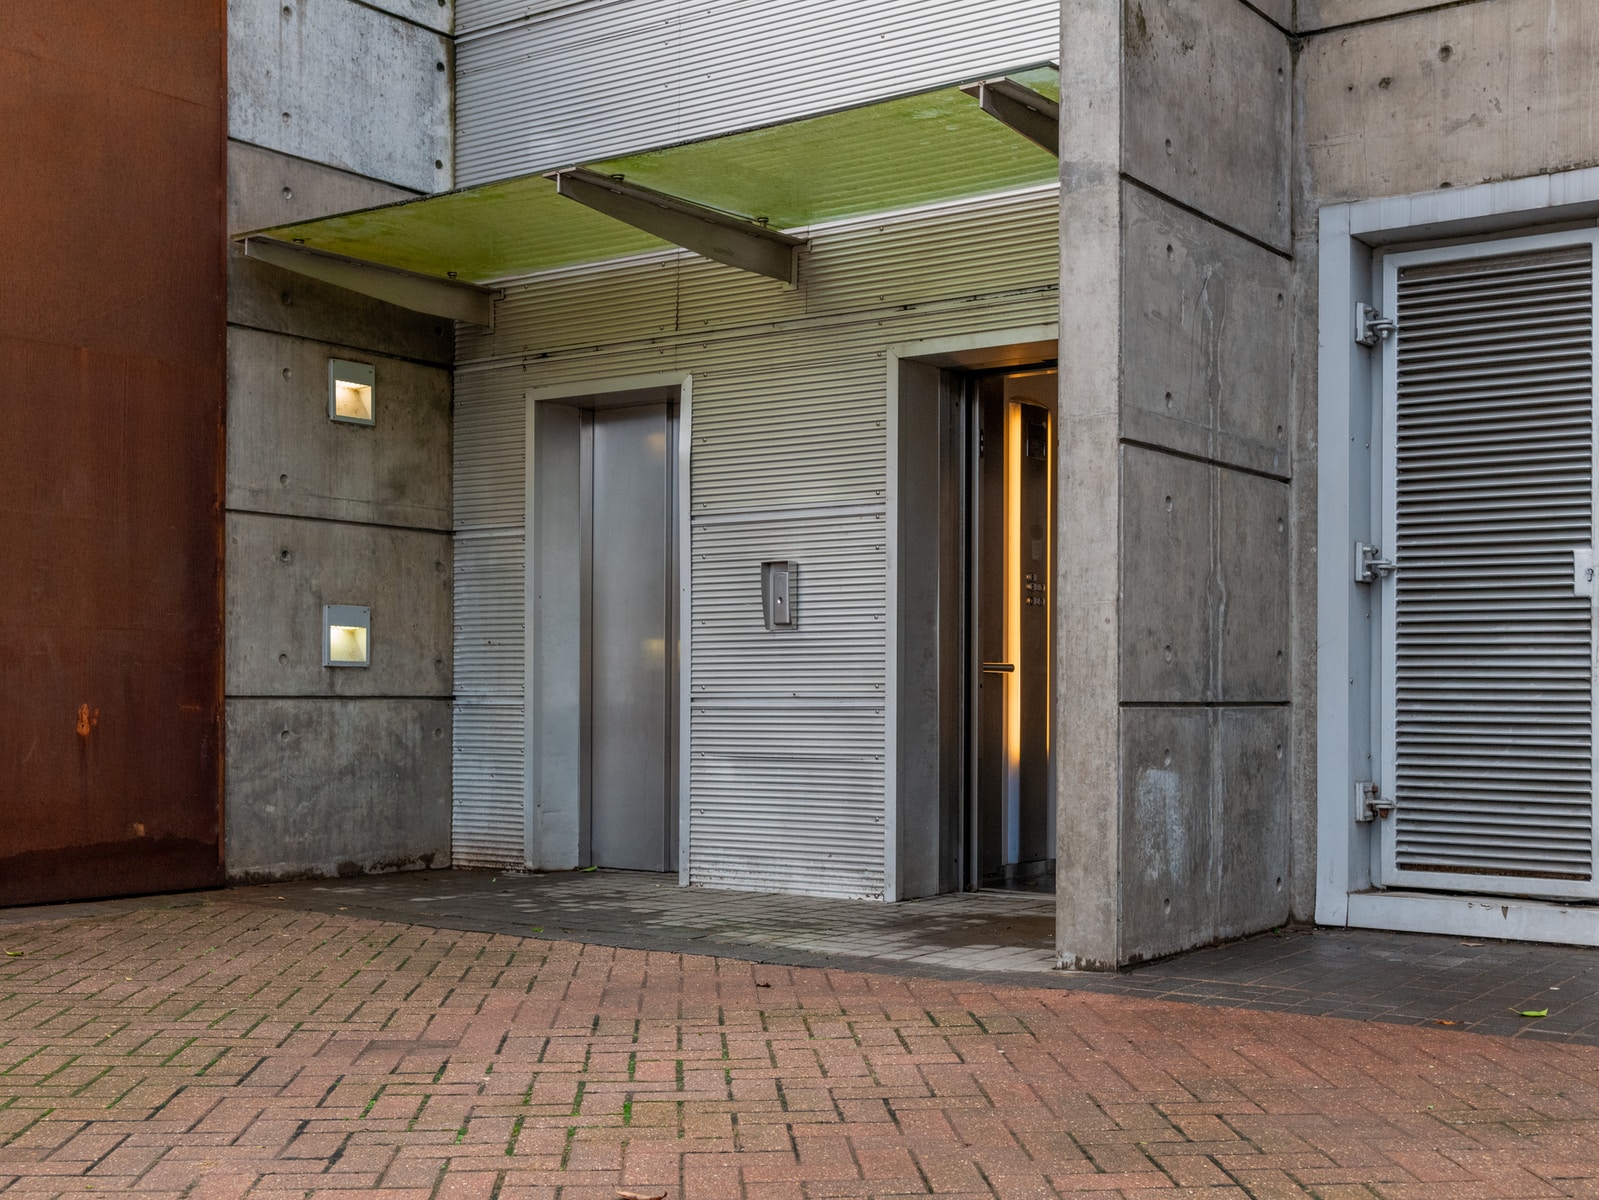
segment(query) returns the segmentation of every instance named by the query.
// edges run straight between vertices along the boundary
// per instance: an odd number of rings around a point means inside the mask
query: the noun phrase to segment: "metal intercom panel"
[[[798,563],[791,561],[770,561],[762,563],[762,603],[765,628],[769,630],[789,630],[797,628],[795,613],[795,593]]]

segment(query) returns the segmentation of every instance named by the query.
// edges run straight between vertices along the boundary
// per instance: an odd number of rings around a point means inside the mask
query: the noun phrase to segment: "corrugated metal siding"
[[[517,371],[496,374],[468,373],[457,378],[455,419],[455,688],[452,860],[461,866],[512,866],[524,864],[525,730],[525,407]]]
[[[1394,846],[1395,878],[1438,887],[1441,876],[1464,876],[1471,890],[1539,893],[1549,880],[1593,880],[1593,613],[1591,600],[1573,594],[1573,549],[1593,543],[1593,266],[1589,246],[1571,250],[1407,267],[1398,270],[1395,484]]]
[[[869,500],[882,504],[885,473],[884,413],[878,399],[882,389],[880,357],[858,354],[820,357],[802,377],[790,370],[753,370],[714,381],[714,403],[705,403],[694,415],[695,450],[691,511],[696,515],[721,511],[824,505]]]
[[[654,0],[618,0],[560,5],[512,0],[461,0],[457,7],[457,181],[466,185],[799,117],[1058,57],[1060,12],[1058,0],[1017,0],[997,13],[993,5],[969,0],[792,0],[778,8],[751,0],[712,0],[698,5],[664,6]],[[626,92],[626,104],[596,104],[596,93]]]
[[[735,328],[797,328],[806,321],[826,321],[838,328],[840,341],[874,353],[884,344],[870,324],[860,328],[856,313],[879,321],[879,310],[915,305],[1033,305],[1025,293],[1057,289],[1058,191],[1053,186],[838,224],[811,232],[812,251],[800,257],[800,288],[791,289],[682,251],[671,250],[584,267],[566,268],[504,283],[509,293],[497,306],[495,328],[462,330],[463,364],[564,352],[598,354],[658,370],[670,352],[665,347],[711,338],[696,355],[697,366],[746,361],[749,353],[726,337]],[[540,359],[536,383],[582,378],[564,353],[558,363]],[[923,312],[909,322],[914,330],[934,319]],[[957,316],[949,332],[963,329]]]
[[[457,701],[454,718],[454,754],[452,860],[456,866],[518,867],[524,863],[525,711],[523,704],[495,705]]]
[[[806,286],[794,292],[679,252],[543,275],[512,285],[499,305],[495,330],[462,330],[458,350],[458,405],[488,394],[507,399],[535,386],[561,386],[666,372],[692,373],[691,606],[689,746],[690,880],[698,884],[843,896],[881,896],[885,869],[888,576],[886,347],[900,342],[1053,322],[1057,316],[1056,193],[1048,189],[817,230]],[[458,471],[472,473],[474,495],[492,486],[497,461],[522,463],[522,425],[502,415],[501,436],[479,436],[489,418],[480,412],[470,436],[457,435]],[[798,560],[796,633],[767,634],[760,620],[758,564],[765,559]]]
[[[883,889],[885,814],[886,559],[885,514],[879,511],[846,515],[773,514],[758,519],[696,524],[693,531],[690,794],[690,880],[715,886],[765,888],[844,896],[879,895]],[[791,558],[800,562],[793,601],[799,628],[792,633],[770,634],[762,625],[758,563]],[[822,483],[826,473],[812,465],[806,475]]]

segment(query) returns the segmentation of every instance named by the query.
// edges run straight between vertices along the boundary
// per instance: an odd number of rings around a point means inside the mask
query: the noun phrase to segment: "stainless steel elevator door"
[[[588,813],[590,860],[596,866],[666,872],[675,866],[674,742],[675,658],[675,476],[673,458],[675,415],[667,404],[593,411],[588,476],[591,512],[588,578],[589,756]]]

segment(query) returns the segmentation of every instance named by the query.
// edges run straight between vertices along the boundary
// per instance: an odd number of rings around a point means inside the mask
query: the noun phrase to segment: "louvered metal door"
[[[1384,310],[1398,321],[1382,352],[1385,537],[1394,572],[1378,585],[1385,637],[1382,793],[1395,808],[1381,821],[1384,886],[1572,898],[1594,896],[1594,610],[1575,565],[1594,543],[1593,463],[1594,233],[1584,232],[1389,255],[1384,266]]]

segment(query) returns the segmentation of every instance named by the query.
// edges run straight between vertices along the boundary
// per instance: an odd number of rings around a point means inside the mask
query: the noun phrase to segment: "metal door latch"
[[[1377,783],[1369,781],[1360,781],[1355,784],[1355,819],[1359,822],[1369,822],[1375,819],[1387,819],[1394,810],[1393,802],[1383,799]]]
[[[1367,347],[1374,347],[1391,334],[1397,331],[1397,322],[1385,317],[1375,307],[1360,301],[1356,306],[1354,341],[1358,344]]]
[[[1381,550],[1376,546],[1362,542],[1356,542],[1354,546],[1353,573],[1354,581],[1358,583],[1374,583],[1383,577],[1394,573],[1397,565],[1391,560],[1383,558]]]

